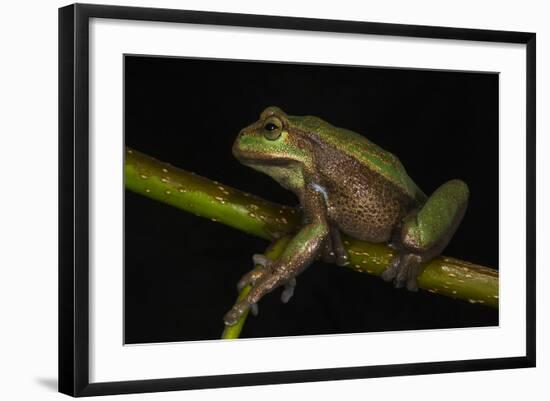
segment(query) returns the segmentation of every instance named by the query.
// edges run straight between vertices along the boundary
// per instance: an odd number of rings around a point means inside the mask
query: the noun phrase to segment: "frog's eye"
[[[274,140],[278,139],[281,135],[282,131],[282,122],[278,118],[274,117],[269,117],[264,123],[263,129],[263,133],[266,138],[270,140]]]

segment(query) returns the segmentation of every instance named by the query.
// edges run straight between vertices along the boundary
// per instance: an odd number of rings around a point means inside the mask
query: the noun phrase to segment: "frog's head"
[[[269,166],[273,165],[278,166],[298,163],[301,164],[306,163],[310,158],[310,144],[306,139],[297,133],[297,127],[290,121],[293,119],[277,107],[272,106],[265,109],[261,114],[259,120],[241,130],[233,145],[233,154],[241,163],[255,167],[258,165]]]
[[[295,190],[302,186],[302,173],[305,168],[312,165],[312,155],[311,142],[305,138],[296,122],[296,117],[289,116],[277,107],[272,106],[267,108],[260,114],[260,118],[255,122],[241,130],[233,145],[233,154],[241,163],[267,174],[273,178],[286,188]]]

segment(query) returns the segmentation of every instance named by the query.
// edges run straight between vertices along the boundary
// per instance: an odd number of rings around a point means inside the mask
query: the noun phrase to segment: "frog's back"
[[[304,130],[310,132],[314,132],[320,137],[321,141],[333,147],[339,151],[352,157],[365,167],[378,174],[379,174],[399,188],[408,196],[412,199],[419,201],[425,200],[426,196],[423,192],[408,175],[402,164],[396,156],[370,141],[361,135],[349,130],[333,126],[321,119],[313,116],[294,117],[288,116],[292,120],[295,118],[296,125],[301,125]]]

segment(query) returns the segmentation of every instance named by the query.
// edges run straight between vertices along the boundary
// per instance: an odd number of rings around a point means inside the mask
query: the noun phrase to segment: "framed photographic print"
[[[77,4],[59,9],[60,156],[59,391],[79,396],[528,367],[535,366],[535,33],[530,33],[191,11]]]

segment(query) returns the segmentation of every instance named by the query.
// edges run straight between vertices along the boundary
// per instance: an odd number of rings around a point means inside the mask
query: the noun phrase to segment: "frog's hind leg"
[[[469,191],[467,186],[462,180],[451,180],[441,186],[432,194],[421,208],[405,217],[398,233],[395,245],[398,251],[397,255],[382,275],[383,280],[394,281],[396,287],[406,286],[409,290],[414,291],[418,290],[417,278],[420,273],[421,267],[441,253],[453,236],[463,217],[468,203]]]

